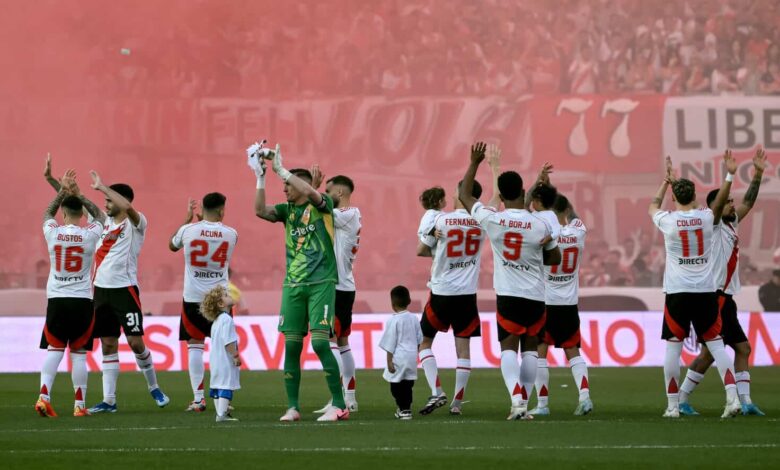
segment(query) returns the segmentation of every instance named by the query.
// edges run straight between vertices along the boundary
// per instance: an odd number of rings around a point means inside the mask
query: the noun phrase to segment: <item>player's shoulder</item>
[[[587,232],[587,227],[581,219],[577,218],[575,218],[568,223],[566,227],[576,230]]]

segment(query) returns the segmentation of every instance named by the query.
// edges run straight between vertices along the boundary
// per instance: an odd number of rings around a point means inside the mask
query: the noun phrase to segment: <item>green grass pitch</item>
[[[528,421],[504,421],[510,406],[499,370],[473,370],[462,417],[453,417],[443,408],[426,417],[415,414],[413,421],[401,422],[393,418],[394,404],[379,371],[358,371],[358,398],[360,409],[348,422],[320,424],[312,413],[328,400],[322,372],[305,372],[302,383],[303,422],[283,425],[276,420],[286,410],[281,372],[242,372],[242,386],[234,401],[238,423],[215,423],[211,402],[207,413],[195,414],[182,411],[192,397],[186,372],[160,373],[160,382],[173,401],[164,409],[158,409],[149,396],[141,373],[124,373],[119,377],[119,413],[81,418],[71,417],[72,393],[69,374],[60,374],[55,382],[53,404],[61,418],[41,419],[33,410],[39,379],[37,374],[0,374],[0,468],[48,469],[99,468],[129,468],[146,470],[156,468],[306,468],[415,468],[436,469],[597,467],[601,468],[718,467],[780,467],[780,368],[757,368],[752,371],[753,400],[767,413],[766,417],[739,417],[728,421],[719,418],[725,398],[716,372],[711,370],[691,401],[703,416],[670,421],[660,418],[665,406],[662,371],[658,368],[590,369],[590,382],[595,411],[586,417],[571,416],[577,399],[569,369],[551,369],[551,416]],[[101,400],[100,374],[90,374],[88,405]],[[429,393],[422,372],[415,388],[415,407],[421,406]],[[454,372],[450,370],[441,372],[445,391],[453,388]]]

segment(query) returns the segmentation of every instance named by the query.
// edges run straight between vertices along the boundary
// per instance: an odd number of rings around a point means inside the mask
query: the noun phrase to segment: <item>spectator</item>
[[[760,287],[758,293],[760,302],[765,311],[770,312],[780,312],[780,269],[775,269],[772,273],[772,277],[770,281]]]

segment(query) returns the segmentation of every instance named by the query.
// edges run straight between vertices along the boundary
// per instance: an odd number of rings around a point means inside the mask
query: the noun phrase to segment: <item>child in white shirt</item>
[[[446,205],[446,195],[444,189],[440,187],[433,187],[423,191],[419,198],[420,203],[426,211],[421,219],[417,234],[420,241],[424,240],[434,229],[436,220]]]
[[[390,383],[391,392],[398,406],[394,417],[404,420],[412,419],[412,413],[411,408],[413,396],[413,388],[417,375],[417,358],[419,345],[422,341],[423,337],[418,318],[407,310],[411,301],[408,289],[403,286],[396,286],[391,291],[391,304],[395,313],[387,322],[380,342],[379,347],[387,352],[387,365],[383,374],[383,378]]]
[[[227,290],[221,285],[211,290],[205,297],[200,306],[200,313],[212,323],[210,336],[211,340],[209,360],[210,364],[210,371],[209,396],[215,400],[216,422],[231,421],[239,421],[229,414],[228,410],[234,391],[240,389],[239,374],[239,369],[241,362],[238,352],[238,338],[232,316],[228,313],[233,305],[233,301]]]

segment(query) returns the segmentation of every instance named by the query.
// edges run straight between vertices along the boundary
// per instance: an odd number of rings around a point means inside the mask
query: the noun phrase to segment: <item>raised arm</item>
[[[141,218],[140,214],[133,207],[130,201],[116,191],[105,185],[97,172],[93,170],[89,172],[92,179],[91,187],[103,193],[118,209],[126,211],[130,220],[134,226],[138,226],[140,224]]]
[[[472,196],[475,177],[479,166],[485,158],[486,146],[485,142],[478,142],[471,146],[470,164],[463,178],[459,191],[458,197],[466,209],[470,214],[473,207],[478,200]]]
[[[547,266],[554,266],[560,264],[562,259],[562,255],[559,247],[555,246],[554,248],[547,250],[548,249],[543,250],[543,264]]]
[[[305,181],[284,168],[282,160],[282,155],[280,151],[280,145],[277,144],[273,157],[272,167],[274,172],[287,184],[294,188],[306,196],[309,201],[316,207],[321,207],[323,204],[323,196],[315,188]]]
[[[177,252],[182,247],[174,243],[174,240],[181,229],[185,225],[190,224],[195,216],[195,212],[198,204],[196,200],[189,198],[187,212],[184,223],[176,230],[169,240],[169,249],[173,252]]]
[[[43,220],[44,222],[55,217],[57,211],[61,204],[63,200],[68,194],[67,192],[61,189],[54,198],[49,204],[46,208],[43,215]]]
[[[736,213],[740,222],[744,219],[753,207],[757,198],[764,171],[766,167],[767,159],[766,153],[762,147],[759,147],[756,151],[753,157],[754,175],[741,203],[736,209]]]
[[[51,169],[51,157],[50,153],[47,153],[44,176],[47,182],[53,187],[56,192],[59,192],[61,188],[61,184],[57,179],[52,176]]]
[[[730,149],[727,149],[724,153],[723,159],[727,171],[727,175],[722,184],[713,203],[712,209],[714,218],[714,223],[716,226],[720,222],[723,210],[728,200],[732,181],[737,169],[737,164]]]
[[[68,170],[60,181],[61,187],[69,193],[79,198],[82,203],[84,208],[83,210],[96,221],[105,226],[106,215],[103,211],[99,209],[97,205],[87,198],[81,191],[75,179],[76,175],[75,170]]]
[[[258,142],[247,147],[247,164],[254,173],[257,179],[254,206],[256,216],[264,220],[277,223],[278,219],[274,206],[266,206],[265,182],[266,168],[264,156],[271,151],[268,149],[263,149],[262,144]]]
[[[498,188],[498,178],[500,175],[500,166],[501,148],[494,144],[488,146],[486,155],[488,164],[490,168],[492,175],[493,190],[491,199],[488,201],[487,206],[498,209],[501,202],[500,196],[500,192]]]
[[[535,182],[534,183],[525,194],[524,206],[528,211],[530,208],[532,203],[532,199],[533,189],[537,186],[541,184],[549,185],[550,181],[549,174],[552,173],[553,165],[549,162],[545,162]]]
[[[669,186],[674,180],[674,174],[672,164],[671,157],[667,156],[665,160],[665,176],[663,181],[650,204],[648,212],[651,217],[655,216],[656,213],[660,211],[662,206],[665,195]]]

